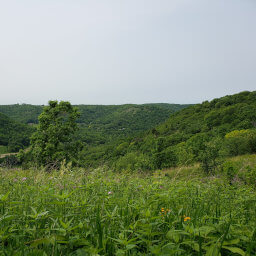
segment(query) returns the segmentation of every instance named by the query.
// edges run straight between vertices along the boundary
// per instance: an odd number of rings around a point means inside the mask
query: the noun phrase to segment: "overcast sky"
[[[195,103],[246,90],[256,90],[256,0],[21,0],[0,0],[0,104],[28,103],[33,104],[46,104],[50,99],[69,100],[73,104],[115,104],[161,102],[174,103]]]

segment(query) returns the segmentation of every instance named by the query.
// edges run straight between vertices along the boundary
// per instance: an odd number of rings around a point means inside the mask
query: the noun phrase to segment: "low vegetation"
[[[206,175],[199,166],[184,167],[151,173],[133,173],[125,172],[119,173],[110,170],[98,169],[91,171],[87,171],[83,169],[72,169],[63,165],[59,171],[49,173],[42,170],[11,170],[1,169],[0,174],[0,255],[178,255],[256,255],[256,200],[255,183],[256,171],[255,167],[256,159],[255,154],[226,160],[222,165],[222,171],[210,177]]]

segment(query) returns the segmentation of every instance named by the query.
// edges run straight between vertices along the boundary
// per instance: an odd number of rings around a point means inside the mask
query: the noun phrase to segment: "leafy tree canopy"
[[[61,161],[65,160],[67,161],[71,161],[75,160],[75,156],[78,149],[79,148],[74,141],[73,136],[78,128],[76,122],[79,115],[77,108],[73,107],[69,102],[61,101],[62,102],[54,101],[49,101],[49,105],[45,107],[39,117],[39,124],[36,132],[32,135],[31,142],[31,147],[32,159],[37,163],[41,165],[54,165],[58,167]]]

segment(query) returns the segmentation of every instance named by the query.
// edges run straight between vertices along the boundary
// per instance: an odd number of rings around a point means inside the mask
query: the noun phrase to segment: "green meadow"
[[[82,168],[61,167],[59,171],[48,172],[44,170],[0,169],[0,255],[116,255],[252,255],[256,255],[256,193],[255,189],[256,155],[247,155],[228,159],[222,163],[221,171],[217,171],[211,176],[205,174],[199,165],[175,168],[152,172],[117,172],[113,170],[101,168],[93,170],[86,170]]]

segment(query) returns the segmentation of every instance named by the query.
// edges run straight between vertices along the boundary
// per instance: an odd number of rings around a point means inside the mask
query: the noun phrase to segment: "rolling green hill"
[[[4,114],[13,120],[14,120],[21,123],[37,123],[38,121],[38,117],[42,111],[43,107],[44,106],[25,104],[15,104],[11,105],[0,105],[0,112]]]
[[[117,145],[103,149],[100,147],[88,150],[84,155],[85,163],[91,164],[97,160],[100,163],[109,163],[113,168],[120,169],[160,169],[183,164],[188,164],[197,161],[204,162],[204,159],[213,159],[220,155],[237,155],[245,153],[256,153],[256,91],[253,92],[242,92],[238,94],[227,96],[200,104],[194,105],[172,114],[168,120],[159,125],[147,132],[142,136],[138,136],[130,139],[124,140]],[[230,134],[231,131],[236,131]]]
[[[80,138],[88,144],[95,145],[104,144],[123,137],[129,136],[133,136],[147,130],[152,128],[166,120],[174,112],[184,108],[187,105],[165,104],[147,104],[141,105],[128,104],[124,105],[111,105],[107,106],[83,105],[78,106],[81,116],[78,121],[80,124]]]
[[[152,128],[164,121],[174,112],[184,108],[189,105],[169,104],[160,104],[149,104],[137,105],[133,104],[119,105],[76,105],[78,108],[81,115],[78,121],[80,128],[80,132],[77,136],[78,139],[88,144],[93,145],[105,144],[106,143],[121,137],[132,136],[144,131]],[[38,115],[42,112],[43,106],[39,106],[24,104],[17,104],[13,105],[0,105],[0,111],[17,122],[37,124]]]
[[[129,169],[133,170],[138,169],[160,169],[197,162],[201,162],[206,170],[214,169],[220,156],[233,156],[256,152],[256,91],[252,92],[243,92],[194,105],[154,104],[135,105],[131,104],[123,105],[98,106],[94,105],[78,105],[81,115],[78,121],[80,128],[79,132],[75,135],[77,140],[82,142],[84,146],[78,157],[81,166],[94,167],[101,165],[107,165],[117,170]],[[22,105],[11,105],[9,106],[0,106],[0,111],[4,111],[17,120],[27,123],[35,123],[38,115],[42,110],[42,106]],[[18,134],[14,132],[15,136],[10,134],[7,140],[3,135],[2,145],[9,145],[10,141],[21,141],[20,137],[14,137]],[[27,131],[26,138],[28,138],[29,131],[24,130],[23,136]],[[23,141],[20,145],[28,145]]]
[[[31,127],[27,125],[16,122],[12,120],[4,114],[0,113],[0,145],[1,151],[0,153],[10,152],[14,152],[25,147],[29,145],[29,138],[31,135],[34,129]]]

